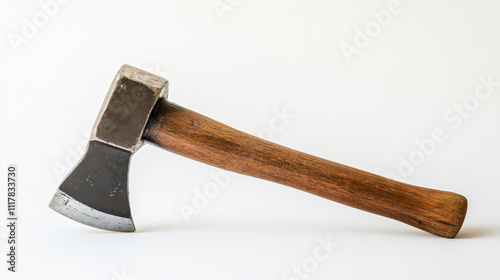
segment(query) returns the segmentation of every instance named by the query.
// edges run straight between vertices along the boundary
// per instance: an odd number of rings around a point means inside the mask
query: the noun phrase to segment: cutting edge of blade
[[[99,211],[79,202],[61,190],[57,190],[52,199],[49,205],[50,208],[59,213],[73,220],[86,225],[97,228],[111,231],[126,232],[135,232],[135,227],[132,218],[119,217],[114,215],[112,215]]]

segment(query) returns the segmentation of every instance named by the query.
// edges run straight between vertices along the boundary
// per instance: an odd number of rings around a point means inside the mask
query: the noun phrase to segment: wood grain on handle
[[[400,221],[428,232],[441,236],[451,238],[457,234],[463,223],[467,208],[467,201],[465,197],[454,193],[409,185],[307,154],[249,135],[163,99],[156,106],[151,116],[144,134],[144,139],[169,151],[227,170],[275,182],[289,186],[353,207]]]

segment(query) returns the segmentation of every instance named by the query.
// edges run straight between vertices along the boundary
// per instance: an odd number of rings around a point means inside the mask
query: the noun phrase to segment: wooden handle
[[[353,207],[397,220],[431,233],[441,236],[451,238],[457,234],[461,227],[465,217],[467,208],[467,199],[459,194],[409,185],[307,154],[249,135],[163,99],[157,104],[145,130],[144,139],[169,151],[227,170],[264,179],[286,185]]]

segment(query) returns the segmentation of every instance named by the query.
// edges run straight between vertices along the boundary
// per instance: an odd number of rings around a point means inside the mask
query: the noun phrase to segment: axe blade
[[[80,161],[64,180],[50,202],[49,207],[59,213],[78,222],[94,227],[111,231],[134,232],[135,228],[131,215],[128,194],[128,176],[129,164],[132,152],[98,141],[90,141],[85,154]]]

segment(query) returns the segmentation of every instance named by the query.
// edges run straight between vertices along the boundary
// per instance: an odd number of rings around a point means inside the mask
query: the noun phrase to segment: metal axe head
[[[128,175],[130,156],[144,144],[141,139],[149,117],[158,99],[167,97],[168,81],[165,79],[125,64],[120,69],[111,86],[95,123],[85,154],[80,161],[63,181],[50,202],[49,207],[63,215],[81,223],[98,228],[115,231],[129,232],[136,230],[131,215],[128,196]]]

